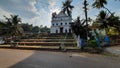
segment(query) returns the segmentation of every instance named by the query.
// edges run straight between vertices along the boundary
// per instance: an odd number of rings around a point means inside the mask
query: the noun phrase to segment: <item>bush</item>
[[[88,47],[90,47],[94,48],[98,47],[96,40],[91,40],[89,41],[88,42]]]

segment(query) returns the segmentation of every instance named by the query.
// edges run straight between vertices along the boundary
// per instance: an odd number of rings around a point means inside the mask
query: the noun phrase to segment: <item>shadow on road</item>
[[[89,58],[86,58],[78,56],[70,56],[70,54],[58,52],[43,52],[37,51],[29,57],[22,61],[14,65],[9,67],[10,68],[114,68],[115,65],[111,63],[108,64],[108,62],[101,60],[102,61],[98,60],[100,61],[93,60]],[[98,59],[100,59],[99,57]]]

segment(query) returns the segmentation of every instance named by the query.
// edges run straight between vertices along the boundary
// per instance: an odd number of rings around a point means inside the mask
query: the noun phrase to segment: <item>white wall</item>
[[[69,23],[72,21],[72,18],[61,12],[57,15],[56,16],[55,18],[52,18],[51,25],[50,33],[56,33],[56,31],[57,29],[59,34],[60,32],[60,28],[63,27],[63,32],[64,34],[66,29],[67,29],[67,33],[69,33],[70,25]],[[52,25],[53,23],[54,25],[55,26]],[[62,22],[62,26],[61,24]],[[66,23],[67,23],[67,24],[66,25]],[[56,25],[57,24],[59,25]]]

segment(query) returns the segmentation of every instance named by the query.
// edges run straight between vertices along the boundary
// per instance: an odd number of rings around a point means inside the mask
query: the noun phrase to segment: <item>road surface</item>
[[[94,54],[82,53],[77,53],[73,52],[75,53],[59,52],[55,52],[41,51],[29,50],[25,50],[9,49],[0,49],[0,68],[120,68],[120,57],[107,56]]]

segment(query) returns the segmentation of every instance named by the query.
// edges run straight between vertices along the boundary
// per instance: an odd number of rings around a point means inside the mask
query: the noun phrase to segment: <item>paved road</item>
[[[71,53],[55,52],[41,51],[25,50],[5,49],[0,49],[0,68],[119,68],[120,66],[120,57],[112,57],[100,55],[93,54],[81,53]]]

